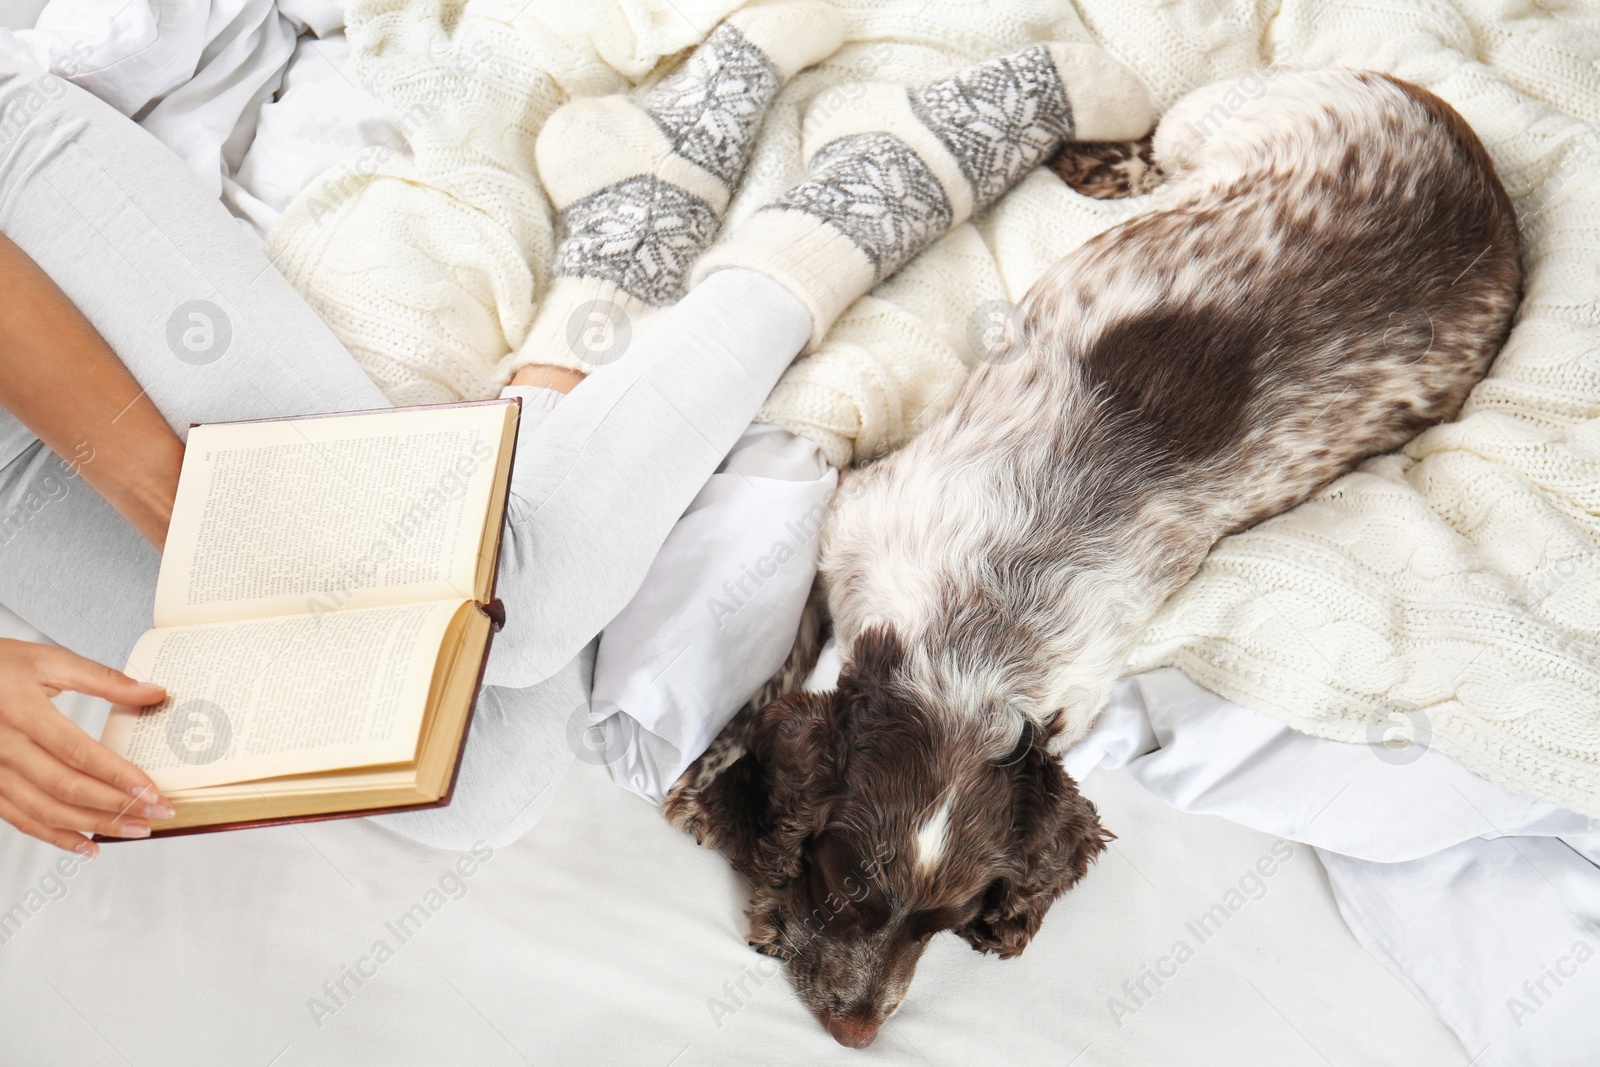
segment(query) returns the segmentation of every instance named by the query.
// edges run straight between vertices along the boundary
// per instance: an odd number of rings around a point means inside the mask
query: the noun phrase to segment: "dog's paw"
[[[681,830],[692,834],[699,845],[716,847],[720,844],[707,799],[707,791],[726,770],[746,754],[743,742],[725,731],[707,750],[687,768],[669,790],[662,811],[669,823]]]
[[[750,922],[750,931],[747,937],[747,944],[758,953],[782,961],[787,961],[795,956],[797,947],[786,932],[782,908],[782,898],[772,887],[756,886],[753,891],[751,900],[745,911]]]
[[[1077,193],[1096,199],[1117,199],[1149,193],[1163,182],[1163,176],[1154,163],[1150,136],[1137,141],[1129,142],[1068,142],[1049,163],[1050,169]]]

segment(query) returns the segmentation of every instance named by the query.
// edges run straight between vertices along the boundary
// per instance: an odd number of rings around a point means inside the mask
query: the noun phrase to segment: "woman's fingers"
[[[79,834],[71,831],[49,827],[27,816],[0,795],[0,818],[9,823],[23,833],[60,848],[92,858],[98,851],[98,845]]]
[[[172,812],[170,805],[152,791],[149,798],[135,797],[101,780],[67,767],[27,737],[9,728],[0,727],[0,773],[7,769],[27,779],[44,792],[73,807],[148,818],[169,818]]]
[[[148,819],[170,818],[174,812],[145,773],[88,736],[47,699],[67,689],[138,707],[156,703],[165,697],[161,687],[138,682],[114,670],[60,648],[0,639],[0,817],[25,833],[62,848],[92,856],[96,849],[82,834],[128,837],[149,836]]]
[[[64,830],[128,838],[148,837],[151,829],[145,820],[127,815],[81,808],[65,803],[43,791],[21,774],[7,770],[0,770],[0,794],[27,817],[52,830]]]
[[[67,767],[108,784],[129,800],[142,804],[161,804],[165,801],[147,774],[90,737],[42,696],[27,696],[18,694],[13,699],[7,715],[10,724],[56,760]]]
[[[80,656],[62,647],[37,645],[36,660],[40,683],[57,691],[70,690],[101,697],[114,703],[138,707],[156,703],[165,698],[165,690],[157,684],[137,681],[112,668]]]

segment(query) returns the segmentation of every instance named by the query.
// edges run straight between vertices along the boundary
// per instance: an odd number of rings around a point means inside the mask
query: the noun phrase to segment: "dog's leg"
[[[1048,164],[1051,170],[1076,192],[1097,199],[1114,199],[1140,195],[1151,191],[1161,184],[1163,177],[1153,158],[1151,134],[1139,140],[1126,142],[1068,142]]]
[[[699,844],[718,847],[722,844],[712,809],[714,805],[710,795],[720,776],[747,753],[746,742],[751,722],[758,712],[748,704],[731,719],[704,753],[689,765],[669,790],[662,808],[663,815],[671,825],[694,836]]]
[[[814,580],[788,660],[727,723],[705,752],[688,766],[669,790],[662,812],[671,825],[694,835],[700,844],[724,847],[725,828],[719,831],[711,809],[718,803],[712,793],[750,784],[741,780],[718,782],[748,751],[750,732],[764,707],[785,695],[799,689],[814,667],[831,630],[821,576]]]

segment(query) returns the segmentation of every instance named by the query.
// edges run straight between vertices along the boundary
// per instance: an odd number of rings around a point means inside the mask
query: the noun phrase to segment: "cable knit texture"
[[[919,86],[976,62],[1043,40],[1096,42],[1137,71],[1162,111],[1193,87],[1235,76],[1241,92],[1273,91],[1246,73],[1270,61],[1384,69],[1435,91],[1464,114],[1483,139],[1522,217],[1527,295],[1508,346],[1457,422],[1428,431],[1399,454],[1374,460],[1291,512],[1224,541],[1153,623],[1130,669],[1176,665],[1205,687],[1319,736],[1365,743],[1401,714],[1425,725],[1432,744],[1485,776],[1590,815],[1600,816],[1600,195],[1600,48],[1568,4],[1507,0],[1215,3],[1210,0],[1053,0],[925,5],[921,0],[842,0],[846,45],[820,65],[797,75],[775,98],[725,226],[727,232],[803,178],[802,127],[846,110],[873,81]],[[400,115],[414,152],[338,167],[295,203],[272,239],[276,260],[397,402],[493,395],[496,363],[525,338],[552,264],[551,211],[533,168],[532,143],[544,118],[568,96],[614,93],[657,78],[735,5],[731,0],[536,5],[480,0],[438,6],[355,0],[348,19],[364,82]],[[902,445],[939,410],[1027,287],[1058,257],[1140,208],[1139,201],[1087,201],[1039,170],[844,311],[816,349],[789,368],[761,416],[814,440],[840,465]]]

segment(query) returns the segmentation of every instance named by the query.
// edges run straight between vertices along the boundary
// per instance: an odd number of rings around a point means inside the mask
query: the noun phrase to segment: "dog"
[[[847,475],[826,520],[819,575],[844,663],[836,688],[746,706],[674,786],[664,810],[669,821],[723,852],[752,883],[750,945],[787,961],[799,997],[841,1044],[866,1047],[902,1001],[925,944],[943,930],[1003,959],[1022,953],[1055,900],[1082,878],[1110,837],[1057,758],[1087,733],[1145,625],[1220,539],[1294,505],[1366,457],[1392,450],[1430,424],[1453,416],[1506,337],[1522,285],[1515,217],[1485,150],[1462,118],[1432,93],[1381,73],[1276,68],[1256,75],[1265,92],[1227,81],[1182,98],[1157,126],[1152,155],[1164,178],[1149,207],[1058,261],[1023,298],[1016,335],[962,384],[945,412],[904,448]]]

